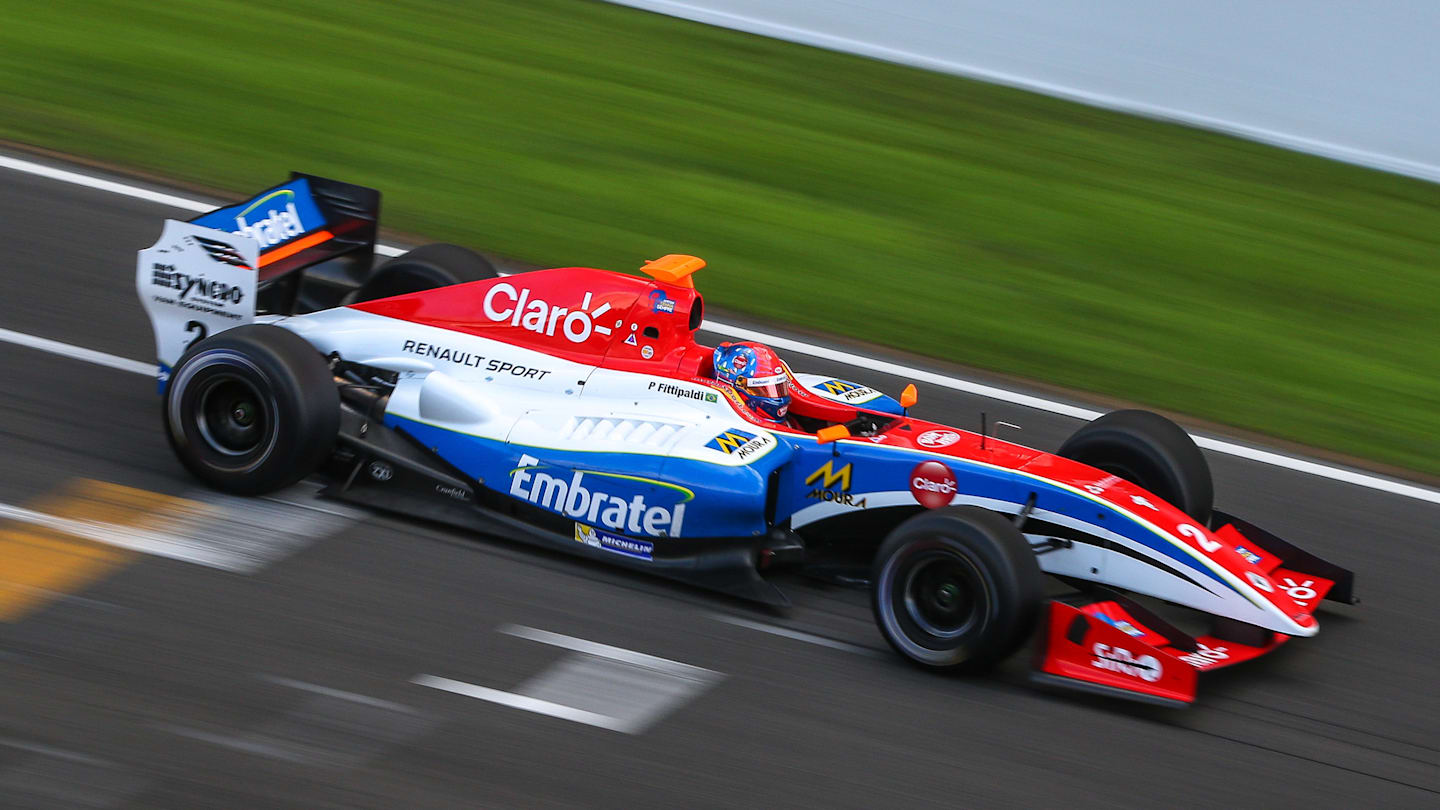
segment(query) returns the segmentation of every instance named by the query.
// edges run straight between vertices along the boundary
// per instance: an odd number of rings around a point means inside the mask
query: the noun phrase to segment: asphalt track
[[[797,606],[784,615],[554,554],[377,515],[358,518],[249,574],[144,554],[0,627],[0,807],[180,807],[899,806],[1435,806],[1440,800],[1440,691],[1434,688],[1440,615],[1433,607],[1440,578],[1439,505],[1213,453],[1218,504],[1355,571],[1363,605],[1322,610],[1320,635],[1201,681],[1201,703],[1183,712],[1037,691],[1024,684],[1022,660],[981,681],[938,677],[911,668],[886,651],[871,623],[863,593],[799,582],[788,590]],[[0,328],[143,361],[154,353],[133,289],[134,252],[156,237],[167,206],[0,170]],[[0,342],[0,504],[42,504],[80,477],[173,496],[194,491],[160,435],[152,381],[143,375]],[[1052,449],[1079,424],[1075,419],[923,385],[918,415],[969,426],[979,412],[1024,426],[1023,442]],[[791,364],[897,391],[907,380],[790,354]],[[490,693],[546,696],[506,705],[432,687],[448,678]],[[642,719],[607,730],[585,719],[621,715]]]

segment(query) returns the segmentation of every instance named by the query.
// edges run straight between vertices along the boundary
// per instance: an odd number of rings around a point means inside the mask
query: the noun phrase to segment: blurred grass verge
[[[298,169],[378,187],[385,193],[385,225],[540,263],[632,269],[665,252],[694,252],[711,262],[700,285],[715,306],[1163,408],[1432,474],[1440,474],[1440,272],[1440,186],[1008,89],[581,0],[144,2],[62,1],[5,10],[0,33],[0,136],[240,192],[261,188]]]

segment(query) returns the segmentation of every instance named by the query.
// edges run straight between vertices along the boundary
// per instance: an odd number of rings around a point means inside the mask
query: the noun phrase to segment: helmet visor
[[[750,395],[769,398],[783,398],[788,396],[788,380],[785,374],[779,374],[768,377],[745,379],[742,388],[744,392]]]

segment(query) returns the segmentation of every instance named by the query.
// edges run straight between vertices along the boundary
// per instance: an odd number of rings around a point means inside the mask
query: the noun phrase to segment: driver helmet
[[[713,363],[716,378],[733,386],[751,409],[774,421],[782,421],[786,416],[791,399],[788,390],[788,374],[784,365],[774,351],[763,344],[752,342],[729,342],[720,344],[715,350]]]

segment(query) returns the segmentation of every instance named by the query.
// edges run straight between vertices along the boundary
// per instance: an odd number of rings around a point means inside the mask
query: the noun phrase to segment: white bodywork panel
[[[709,386],[645,374],[596,368],[487,338],[346,308],[341,308],[277,320],[275,324],[297,333],[323,353],[339,352],[346,360],[401,372],[387,408],[387,413],[474,436],[539,448],[656,455],[692,459],[726,467],[751,464],[780,445],[774,435],[739,418],[721,393]],[[750,444],[731,454],[705,445],[722,432],[736,428],[756,436]]]
[[[136,288],[155,335],[157,357],[162,382],[191,343],[213,334],[248,323],[254,319],[259,247],[256,239],[176,220],[166,220],[161,236],[153,246],[138,252]]]

